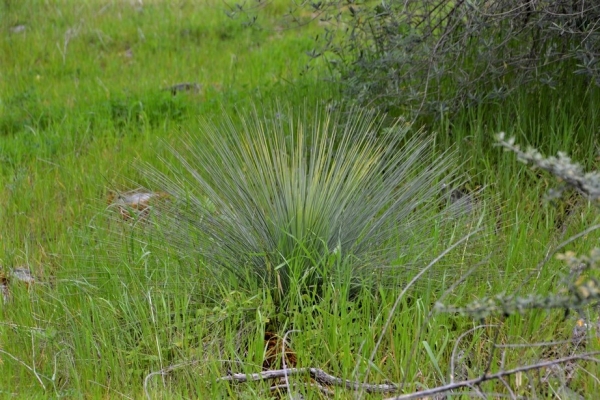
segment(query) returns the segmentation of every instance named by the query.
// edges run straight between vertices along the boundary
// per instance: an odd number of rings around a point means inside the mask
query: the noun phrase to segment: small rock
[[[23,282],[24,282],[29,285],[34,283],[36,281],[35,280],[29,269],[25,268],[15,268],[12,272],[12,276],[17,280]]]
[[[141,190],[134,190],[129,192],[119,193],[111,193],[108,200],[109,206],[117,208],[121,216],[125,220],[130,220],[135,217],[138,218],[145,218],[149,213],[152,200],[167,197],[166,193],[154,192],[149,192]],[[136,215],[132,215],[133,212]]]
[[[3,303],[5,304],[9,303],[11,298],[10,291],[8,287],[8,285],[6,281],[2,281],[0,284],[0,290],[2,293]]]
[[[167,87],[162,90],[166,90],[170,91],[173,95],[175,95],[180,92],[188,92],[199,93],[202,89],[202,85],[195,83],[184,82],[184,83],[175,84],[175,85],[168,87]]]
[[[26,26],[24,25],[17,25],[15,26],[10,28],[11,33],[15,33],[16,34],[24,32],[26,30]]]
[[[34,277],[29,269],[24,267],[19,268],[14,268],[12,271],[8,272],[5,270],[0,269],[0,290],[2,298],[4,304],[7,304],[11,302],[11,295],[10,284],[15,284],[15,282],[23,282],[28,289],[35,281]]]

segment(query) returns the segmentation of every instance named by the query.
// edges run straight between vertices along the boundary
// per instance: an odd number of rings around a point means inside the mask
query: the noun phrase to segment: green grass
[[[151,372],[169,369],[169,373],[148,378],[146,387],[152,398],[269,398],[268,383],[230,385],[216,380],[229,372],[259,372],[263,362],[266,330],[283,337],[290,329],[289,340],[301,367],[316,367],[343,378],[373,382],[406,382],[405,391],[447,383],[452,349],[460,335],[481,322],[467,317],[431,312],[436,301],[462,305],[479,298],[500,293],[546,293],[560,289],[565,266],[552,258],[541,270],[536,267],[551,247],[599,220],[596,209],[575,198],[570,208],[545,205],[540,197],[555,182],[523,165],[493,145],[492,136],[500,130],[549,154],[565,149],[591,168],[598,167],[595,135],[599,130],[598,90],[576,80],[565,93],[518,93],[506,103],[463,112],[427,126],[440,152],[454,144],[468,176],[466,187],[487,186],[479,196],[484,207],[485,230],[446,256],[401,299],[385,331],[383,327],[408,279],[403,276],[348,297],[345,288],[331,284],[317,296],[306,293],[282,311],[268,287],[245,285],[231,277],[215,285],[200,266],[168,248],[147,245],[124,223],[116,223],[106,202],[110,191],[131,189],[148,182],[134,165],[146,162],[163,172],[170,172],[159,156],[174,161],[165,144],[178,144],[180,137],[201,132],[200,119],[220,118],[222,109],[231,114],[280,99],[296,109],[336,99],[335,85],[325,82],[326,66],[315,63],[310,71],[305,70],[316,26],[282,31],[275,28],[286,8],[281,1],[264,11],[260,25],[247,28],[224,14],[222,2],[145,2],[141,8],[129,2],[3,1],[0,11],[0,275],[10,278],[10,301],[0,307],[0,390],[1,397],[144,398],[144,380]],[[568,338],[575,321],[559,312],[535,312],[507,318],[498,336],[501,343],[527,343]],[[494,328],[482,328],[463,338],[458,347],[467,353],[469,377],[480,375],[487,364]],[[467,232],[466,228],[451,230],[452,224],[428,225],[427,239],[434,243],[425,258],[434,258]],[[540,359],[541,349],[507,349],[503,360],[507,368]],[[571,386],[589,395],[597,392],[597,367],[590,363]],[[163,88],[182,82],[198,82],[203,89],[174,96]],[[37,281],[28,287],[10,276],[14,268],[29,267]],[[598,243],[598,234],[593,233],[568,248],[583,253]],[[449,292],[459,276],[482,261],[476,271]],[[308,398],[322,398],[318,391],[307,386],[298,388]],[[354,393],[337,387],[334,398],[354,398]],[[490,384],[485,390],[507,393],[501,384]],[[503,356],[497,351],[492,365],[497,368]],[[533,397],[525,384],[518,394]],[[10,29],[25,24],[25,32],[15,33]],[[414,261],[398,257],[397,265]],[[484,322],[501,323],[501,317]]]

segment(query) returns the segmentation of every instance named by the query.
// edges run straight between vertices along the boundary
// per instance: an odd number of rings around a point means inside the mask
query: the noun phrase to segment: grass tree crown
[[[434,155],[431,149],[431,140],[419,134],[408,134],[409,127],[400,123],[388,128],[382,127],[380,115],[371,112],[355,110],[351,113],[333,114],[318,108],[293,111],[281,106],[275,106],[264,111],[253,110],[244,116],[224,116],[219,124],[203,120],[200,136],[189,135],[181,140],[180,146],[170,148],[175,158],[165,162],[170,171],[162,172],[146,166],[142,168],[150,182],[176,199],[157,208],[155,215],[168,244],[186,256],[197,258],[217,280],[227,273],[250,285],[268,285],[281,300],[297,288],[316,289],[344,275],[355,283],[376,275],[406,248],[426,241],[420,234],[430,228],[434,218],[439,215],[439,197],[445,177],[452,174],[453,158],[451,154]]]

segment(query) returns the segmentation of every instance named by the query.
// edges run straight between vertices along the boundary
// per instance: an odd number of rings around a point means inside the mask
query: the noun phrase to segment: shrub
[[[152,186],[170,194],[173,200],[157,206],[153,215],[166,244],[194,262],[202,263],[217,283],[232,277],[248,288],[264,286],[271,290],[277,304],[281,304],[292,294],[319,293],[323,286],[343,282],[359,286],[378,276],[394,276],[409,268],[406,264],[390,269],[390,263],[415,245],[423,254],[428,242],[424,233],[432,228],[432,219],[441,215],[439,204],[445,177],[453,175],[453,156],[447,153],[436,156],[430,151],[431,141],[418,134],[409,136],[407,127],[400,124],[384,130],[376,113],[353,110],[342,118],[317,108],[312,116],[307,108],[300,113],[281,107],[273,107],[261,114],[256,110],[236,121],[232,116],[223,116],[220,123],[202,121],[202,136],[190,135],[182,140],[180,149],[170,148],[176,161],[163,160],[170,172],[164,173],[145,164],[142,168]]]
[[[600,224],[594,224],[551,249],[537,268],[543,268],[553,254],[567,265],[569,270],[561,283],[561,288],[553,293],[547,294],[532,293],[526,296],[503,293],[494,297],[480,299],[462,308],[448,308],[441,304],[437,305],[438,309],[453,312],[460,311],[481,318],[496,314],[501,314],[506,316],[534,309],[561,309],[566,311],[575,310],[579,312],[591,304],[597,304],[600,299],[600,250],[597,246],[590,250],[589,255],[577,255],[573,251],[559,252],[579,238],[589,239],[590,234],[600,228]],[[566,191],[574,191],[583,196],[597,207],[600,199],[600,171],[585,172],[581,165],[572,161],[565,153],[559,152],[557,156],[546,157],[533,147],[522,150],[520,146],[515,144],[515,138],[505,138],[504,132],[496,136],[498,144],[506,150],[515,153],[519,161],[529,164],[533,167],[547,172],[558,180],[558,185],[549,191],[546,197],[550,200],[560,199]]]
[[[325,56],[344,87],[345,98],[351,102],[392,112],[400,111],[403,115],[438,115],[482,103],[500,100],[519,87],[535,90],[541,86],[556,88],[570,75],[581,75],[596,86],[600,85],[600,24],[600,3],[581,0],[534,1],[522,0],[412,0],[377,2],[350,0],[306,1],[286,13],[292,24],[304,24],[310,19],[319,21],[325,34],[317,35],[318,43],[309,55],[313,57]]]
[[[348,97],[357,99],[359,103],[373,104],[386,108],[401,108],[416,113],[432,114],[456,110],[465,106],[502,99],[518,87],[526,85],[533,90],[539,85],[557,86],[566,74],[583,74],[600,85],[600,70],[597,60],[600,50],[600,34],[596,22],[600,16],[600,6],[594,3],[575,0],[536,2],[518,0],[464,1],[434,0],[413,0],[382,3],[373,8],[364,8],[349,21],[351,28],[343,43],[344,47],[340,53],[346,62],[341,70],[345,78]]]

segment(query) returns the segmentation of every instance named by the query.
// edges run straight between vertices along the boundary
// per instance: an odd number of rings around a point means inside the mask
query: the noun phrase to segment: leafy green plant
[[[286,16],[288,25],[303,25],[316,20],[322,27],[322,33],[317,35],[314,49],[306,54],[313,58],[323,57],[328,61],[336,80],[341,84],[347,101],[392,112],[432,117],[454,112],[480,104],[497,102],[526,84],[532,92],[544,87],[559,88],[574,75],[583,76],[588,84],[598,86],[600,79],[598,56],[600,37],[597,24],[600,8],[596,3],[579,0],[564,0],[541,2],[517,0],[460,1],[450,0],[414,0],[375,2],[355,0],[300,1],[291,6]],[[247,6],[248,17],[256,21],[256,7]]]
[[[412,246],[422,252],[428,243],[420,235],[432,226],[432,218],[438,215],[443,179],[452,173],[453,157],[447,153],[436,156],[429,149],[431,142],[418,134],[408,136],[408,127],[399,125],[383,130],[378,114],[354,110],[344,118],[317,109],[312,116],[308,109],[298,114],[282,107],[275,107],[262,114],[255,110],[237,122],[225,115],[220,123],[202,122],[202,131],[206,141],[197,136],[189,136],[182,140],[183,150],[172,149],[176,162],[165,161],[172,173],[166,174],[145,166],[141,168],[153,185],[170,194],[174,200],[158,207],[155,214],[157,223],[168,244],[192,260],[203,263],[217,281],[222,281],[227,272],[248,287],[267,285],[279,305],[291,294],[318,294],[325,284],[345,282],[356,288],[371,279],[408,269],[406,264],[391,268],[390,263]]]
[[[594,247],[589,251],[589,255],[578,256],[574,251],[558,252],[580,237],[588,237],[600,228],[599,224],[593,224],[584,230],[576,234],[554,247],[541,262],[537,269],[544,267],[553,255],[568,266],[568,272],[561,282],[560,288],[549,294],[531,293],[525,296],[503,293],[493,297],[487,297],[471,303],[463,308],[447,308],[440,304],[436,305],[440,310],[459,311],[481,318],[496,314],[509,315],[535,309],[552,310],[550,309],[575,310],[580,312],[588,305],[597,303],[600,298],[600,282],[598,275],[600,260],[600,248]],[[573,161],[563,152],[558,152],[557,156],[544,156],[536,149],[530,146],[525,150],[515,143],[515,138],[505,138],[505,133],[501,132],[496,136],[497,144],[506,150],[516,154],[518,160],[550,174],[559,181],[558,186],[549,190],[546,196],[547,200],[554,201],[561,198],[565,192],[574,191],[597,206],[600,195],[600,173],[596,171],[586,172],[581,165]]]

